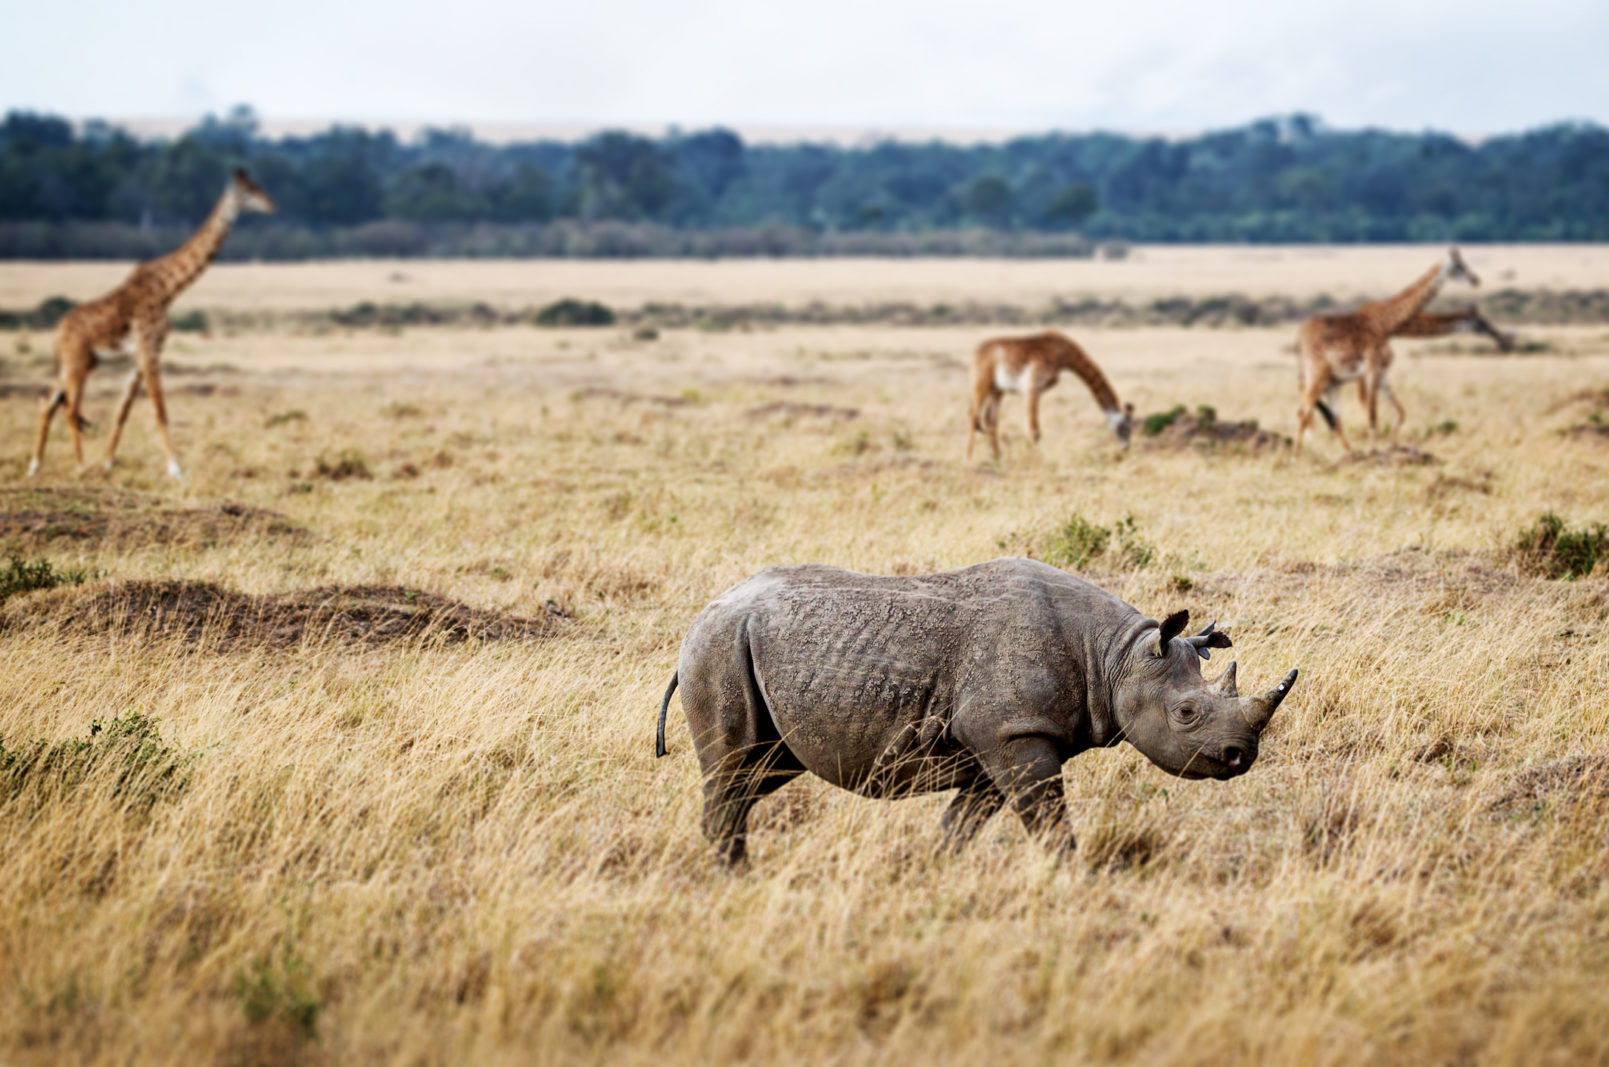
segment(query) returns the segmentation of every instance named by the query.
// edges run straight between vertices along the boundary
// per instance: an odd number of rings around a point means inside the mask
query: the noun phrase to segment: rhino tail
[[[655,752],[656,758],[661,757],[667,754],[666,739],[666,723],[669,703],[679,684],[679,672],[673,675],[663,697],[659,713],[656,736],[656,745]]]

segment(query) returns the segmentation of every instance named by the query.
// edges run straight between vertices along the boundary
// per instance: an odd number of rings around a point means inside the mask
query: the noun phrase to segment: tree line
[[[406,142],[388,131],[336,126],[311,136],[265,137],[250,108],[241,107],[167,140],[141,140],[112,125],[13,111],[0,124],[0,255],[135,255],[197,221],[214,203],[230,166],[246,165],[275,198],[281,210],[233,252],[289,258],[326,254],[787,254],[890,250],[1066,255],[1095,241],[1340,242],[1426,240],[1601,240],[1609,238],[1609,129],[1586,123],[1560,124],[1471,143],[1445,134],[1331,129],[1310,115],[1287,116],[1185,138],[1050,133],[997,143],[748,144],[729,129],[674,131],[657,138],[609,130],[577,142],[485,143],[458,129],[432,129]]]

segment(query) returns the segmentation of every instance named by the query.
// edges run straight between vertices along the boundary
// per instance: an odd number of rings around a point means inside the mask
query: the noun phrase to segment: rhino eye
[[[1192,723],[1195,719],[1197,715],[1197,709],[1192,705],[1185,704],[1178,707],[1175,713],[1177,718],[1184,723]]]

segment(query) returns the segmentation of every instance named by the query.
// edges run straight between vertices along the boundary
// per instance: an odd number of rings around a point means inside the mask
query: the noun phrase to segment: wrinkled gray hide
[[[1213,682],[1203,679],[1199,662],[1230,641],[1211,626],[1194,636],[1183,637],[1184,611],[1159,624],[1097,586],[1037,561],[1012,557],[927,577],[878,577],[820,565],[769,568],[722,594],[693,621],[661,710],[657,750],[663,756],[666,708],[678,684],[705,782],[704,832],[728,863],[744,858],[747,814],[758,799],[805,771],[868,797],[890,797],[955,788],[960,791],[942,819],[947,841],[958,849],[1008,801],[1031,832],[1059,849],[1073,847],[1062,795],[1061,764],[1086,749],[1129,741],[1164,770],[1189,778],[1232,778],[1253,765],[1260,733],[1297,676],[1294,670],[1266,697],[1239,698],[1232,664]]]

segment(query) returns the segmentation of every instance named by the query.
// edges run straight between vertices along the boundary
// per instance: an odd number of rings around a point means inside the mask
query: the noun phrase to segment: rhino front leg
[[[987,821],[996,814],[1005,803],[1005,796],[986,775],[980,772],[976,777],[961,786],[942,818],[941,825],[944,834],[942,848],[954,855],[962,852]]]
[[[1058,747],[1047,738],[1032,736],[1008,740],[982,759],[985,769],[1016,810],[1029,834],[1048,848],[1064,854],[1073,852],[1077,845],[1067,816],[1062,775],[1062,759]]]

